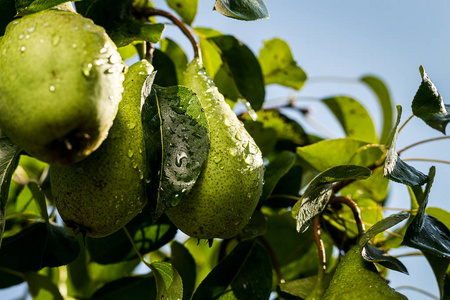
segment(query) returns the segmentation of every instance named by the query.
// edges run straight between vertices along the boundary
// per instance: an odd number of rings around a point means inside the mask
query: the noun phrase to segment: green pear
[[[360,252],[360,247],[356,245],[348,251],[338,266],[329,286],[322,299],[325,300],[352,300],[356,299],[361,300],[385,300],[408,299],[405,296],[393,290],[379,274],[376,269],[374,264],[363,259]]]
[[[29,154],[50,164],[63,165],[79,161],[98,148],[106,137],[117,112],[123,89],[122,85],[125,67],[113,41],[108,37],[103,28],[96,26],[91,20],[73,12],[57,10],[48,10],[25,16],[10,23],[0,44],[0,129],[15,143]]]
[[[223,238],[229,238],[239,233],[248,222],[256,206],[261,195],[264,169],[262,155],[256,144],[218,90],[214,83],[206,74],[199,59],[195,59],[188,66],[185,72],[183,84],[196,93],[206,116],[210,130],[210,151],[202,171],[191,191],[189,191],[179,204],[169,209],[166,213],[172,222],[182,231],[188,235],[200,239]]]
[[[80,162],[66,166],[51,166],[50,173],[52,192],[56,206],[62,218],[69,227],[73,228],[75,232],[80,232],[92,237],[102,237],[117,231],[141,211],[147,202],[145,190],[146,184],[146,177],[145,149],[140,110],[141,102],[141,91],[144,82],[154,68],[146,61],[142,60],[129,68],[125,77],[123,97],[116,118],[107,138],[97,150]]]

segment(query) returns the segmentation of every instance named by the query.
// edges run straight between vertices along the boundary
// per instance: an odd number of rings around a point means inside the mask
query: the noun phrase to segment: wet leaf
[[[202,169],[202,165],[206,160],[209,150],[209,129],[204,112],[196,95],[187,88],[182,86],[174,86],[166,88],[154,86],[150,94],[143,105],[142,112],[144,136],[147,147],[147,157],[151,159],[150,164],[152,172],[149,195],[150,199],[156,199],[156,205],[152,208],[154,217],[158,217],[167,209],[177,204],[194,185]]]
[[[285,41],[277,38],[263,42],[265,46],[261,49],[258,60],[259,60],[264,77],[264,81],[266,85],[273,84],[278,84],[298,90],[302,88],[308,77],[301,67],[299,67],[294,59],[289,46]]]
[[[373,91],[376,96],[382,112],[382,122],[383,122],[381,135],[379,141],[385,145],[388,141],[391,130],[394,123],[394,112],[392,100],[391,100],[389,91],[386,86],[384,82],[380,79],[376,77],[372,76],[365,76],[359,79],[364,83]]]
[[[389,269],[393,270],[409,275],[408,271],[401,261],[396,258],[389,255],[380,249],[372,246],[369,242],[362,247],[362,251],[361,256],[367,261],[377,263]]]
[[[152,263],[150,265],[155,277],[157,288],[157,295],[156,299],[183,299],[183,286],[181,277],[178,272],[173,265],[167,262],[158,261]]]
[[[368,229],[364,234],[360,237],[359,242],[360,247],[362,247],[366,244],[373,238],[380,233],[381,233],[390,228],[396,225],[404,220],[409,217],[409,213],[407,212],[402,212],[392,215],[391,215],[381,220]]]
[[[233,296],[238,299],[268,299],[270,295],[272,283],[272,267],[270,262],[270,258],[266,250],[253,239],[241,242],[237,245],[230,254],[223,259],[208,275],[199,286],[193,296],[192,300],[203,299],[214,299],[227,294],[228,298]]]
[[[384,172],[383,176],[388,178],[393,181],[401,183],[410,186],[424,185],[427,181],[427,176],[413,167],[407,164],[400,159],[396,151],[396,144],[397,138],[399,131],[399,124],[401,119],[401,115],[402,111],[401,106],[397,106],[398,115],[396,124],[392,132],[391,138],[389,144],[388,142],[389,150],[387,153],[385,162],[384,167]]]
[[[338,96],[324,99],[322,101],[332,112],[338,120],[347,136],[372,143],[378,143],[378,139],[376,135],[374,124],[370,115],[362,104],[356,100],[352,98],[344,96]]]
[[[253,109],[258,110],[261,108],[264,101],[265,95],[264,81],[262,71],[259,62],[251,50],[244,44],[233,36],[227,35],[210,37],[208,40],[214,42],[220,50],[225,63],[227,64],[237,87],[242,96],[248,101],[249,101]]]
[[[450,112],[447,110],[450,109],[450,105],[445,105],[442,98],[438,92],[436,87],[430,79],[422,66],[419,67],[422,78],[422,81],[412,103],[412,110],[414,115],[420,118],[431,127],[445,134],[446,127],[450,119]]]
[[[269,13],[267,9],[263,0],[216,0],[214,8],[216,10],[223,15],[232,18],[249,21],[254,20],[261,19],[265,19],[269,18]]]
[[[340,166],[334,167],[323,172],[314,178],[310,183],[303,194],[302,198],[296,203],[292,209],[292,216],[297,219],[297,231],[301,233],[306,231],[315,218],[324,210],[332,194],[332,183],[348,179],[367,179],[371,174],[370,169],[361,166],[347,165]]]
[[[177,12],[177,13],[182,19],[186,24],[191,25],[196,15],[197,11],[198,0],[166,0],[166,1],[170,8],[171,8]]]

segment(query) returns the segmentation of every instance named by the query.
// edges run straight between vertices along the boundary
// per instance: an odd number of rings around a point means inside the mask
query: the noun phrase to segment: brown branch
[[[329,203],[331,204],[336,203],[344,204],[348,206],[352,211],[356,224],[358,228],[358,232],[360,236],[364,234],[365,230],[365,226],[362,220],[361,216],[361,212],[359,208],[355,202],[351,199],[347,197],[339,196],[331,198]]]
[[[326,269],[326,257],[325,248],[323,242],[321,238],[320,217],[321,216],[319,216],[314,219],[313,224],[313,236],[318,252],[319,260],[318,277],[320,281],[323,277]]]
[[[162,16],[172,21],[184,34],[188,38],[192,45],[194,50],[194,58],[200,58],[200,48],[198,43],[195,39],[193,35],[186,25],[186,24],[169,12],[157,9],[151,8],[136,8],[136,14],[141,17],[147,18],[151,16]]]

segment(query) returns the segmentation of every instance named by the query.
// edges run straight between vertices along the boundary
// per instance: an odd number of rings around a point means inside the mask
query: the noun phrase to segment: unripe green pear
[[[332,278],[331,282],[322,299],[325,300],[352,300],[356,299],[361,300],[405,300],[407,298],[390,287],[377,271],[373,263],[365,261],[360,254],[360,247],[356,245],[348,251],[338,266],[336,271]]]
[[[141,91],[144,82],[154,68],[146,61],[142,60],[129,68],[125,77],[123,97],[116,117],[107,138],[97,150],[80,162],[66,166],[51,166],[50,172],[52,192],[56,206],[62,218],[68,226],[91,237],[102,237],[117,231],[141,211],[147,202],[145,190],[146,180],[145,146],[142,128],[140,107],[141,103]]]
[[[169,209],[166,213],[172,222],[182,231],[188,235],[201,239],[222,238],[229,238],[238,234],[248,222],[258,202],[262,191],[264,167],[261,152],[256,144],[218,90],[211,79],[205,73],[200,60],[196,59],[188,65],[185,72],[183,84],[196,93],[207,118],[210,131],[210,151],[201,174],[191,191],[176,206]]]
[[[73,12],[57,10],[48,10],[25,16],[10,23],[0,43],[0,127],[10,139],[29,154],[50,164],[61,165],[73,163],[82,159],[98,148],[106,137],[116,114],[121,99],[124,65],[115,45],[102,28],[95,25],[91,20]]]

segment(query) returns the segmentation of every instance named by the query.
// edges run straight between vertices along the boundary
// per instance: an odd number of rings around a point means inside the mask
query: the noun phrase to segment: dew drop
[[[23,39],[24,38],[24,34],[19,34],[18,39]]]
[[[229,151],[232,156],[236,156],[237,153],[235,148],[230,148]]]
[[[215,156],[214,159],[213,159],[216,164],[220,162],[222,159],[223,158],[219,156]]]
[[[56,35],[54,37],[53,35],[52,41],[52,45],[55,46],[59,44],[60,40],[60,36]]]
[[[83,65],[82,70],[83,76],[84,74],[87,78],[88,77],[91,75],[91,71],[93,66],[92,63],[88,63]]]
[[[21,48],[20,46],[20,51],[22,55],[23,55],[26,49],[25,45],[24,47],[23,45]]]
[[[235,136],[237,140],[242,141],[242,137],[240,133],[238,131]]]
[[[35,28],[33,27],[31,27],[27,29],[28,34],[29,33],[33,33],[35,30]]]
[[[56,89],[54,85],[50,85],[49,87],[49,91],[52,92],[54,92]]]
[[[137,123],[131,122],[127,124],[127,127],[130,129],[134,129],[136,125],[136,124]]]
[[[183,166],[182,165],[182,160],[186,158],[187,158],[187,154],[184,152],[180,152],[182,153],[177,153],[176,158],[176,165],[179,167]]]
[[[132,161],[132,166],[135,170],[136,169],[138,165],[136,161]]]
[[[247,195],[248,198],[251,198],[252,196],[253,195],[249,192]]]
[[[144,179],[144,176],[142,171],[140,169],[139,172],[139,179],[142,180]]]
[[[228,116],[225,115],[224,118],[224,122],[225,126],[230,127],[231,126],[230,119],[229,120]]]
[[[246,159],[245,157],[245,162],[250,165],[251,164],[253,163],[253,156],[251,155],[247,155]]]
[[[119,62],[120,62],[121,59],[120,55],[116,54],[114,54],[109,57],[109,61],[111,64],[115,64]]]
[[[105,45],[104,47],[100,49],[100,53],[102,53],[102,54],[107,52],[107,49]]]
[[[25,38],[28,39],[30,38],[30,35],[26,35]]]
[[[128,151],[128,157],[130,157],[130,159],[133,155],[134,154],[132,150],[130,148]]]
[[[222,164],[218,167],[222,170],[224,169],[224,165]]]
[[[74,26],[73,29],[74,31],[75,29],[75,31],[79,29],[79,27],[78,26]]]

